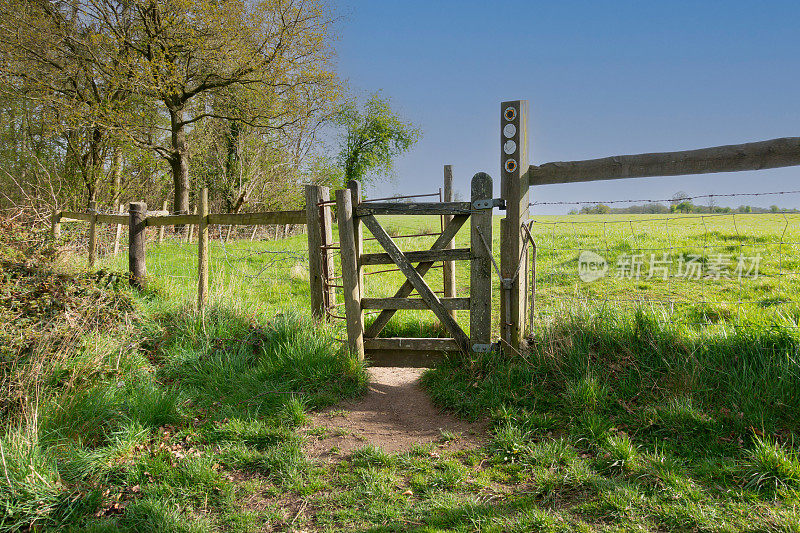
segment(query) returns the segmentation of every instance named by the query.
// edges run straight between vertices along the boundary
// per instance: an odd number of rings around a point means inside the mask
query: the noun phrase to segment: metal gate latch
[[[504,199],[500,198],[490,199],[477,200],[473,202],[472,207],[477,210],[482,209],[491,209],[497,207],[502,210],[506,210],[506,204]]]

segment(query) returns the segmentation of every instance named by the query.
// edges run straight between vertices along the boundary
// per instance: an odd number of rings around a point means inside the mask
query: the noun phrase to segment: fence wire
[[[598,208],[598,202],[533,202],[531,206],[551,205],[594,206],[579,214],[560,216],[533,214],[527,224],[536,248],[536,262],[531,284],[533,308],[530,318],[532,328],[537,324],[555,321],[564,315],[583,311],[625,313],[645,310],[658,321],[701,329],[705,327],[799,327],[800,313],[797,303],[800,289],[800,211],[772,207],[772,212],[745,212],[754,208],[739,208],[739,212],[714,206],[694,206],[689,203],[696,199],[799,195],[800,191],[687,196],[665,200],[616,200],[602,203],[654,204],[670,202],[674,211],[679,204],[685,209],[698,209],[710,212],[679,214],[635,214]]]

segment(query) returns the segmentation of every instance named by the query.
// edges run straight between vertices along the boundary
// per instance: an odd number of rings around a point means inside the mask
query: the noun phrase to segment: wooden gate
[[[490,347],[492,290],[491,283],[492,209],[496,203],[492,198],[492,178],[484,173],[478,173],[471,180],[471,202],[399,203],[395,202],[361,202],[359,182],[349,182],[348,189],[336,191],[336,198],[340,240],[342,282],[349,347],[362,360],[366,353],[373,364],[380,366],[427,366],[440,355],[449,352],[489,351]],[[444,215],[450,219],[430,249],[403,252],[376,219],[376,215]],[[383,338],[378,336],[394,314],[401,309],[430,309],[450,334],[450,338]],[[438,297],[425,281],[424,276],[437,261],[470,260],[470,297]],[[407,277],[392,298],[375,298],[364,295],[363,266],[393,264]],[[456,234],[469,218],[471,222],[470,248],[455,248],[450,246]],[[382,253],[363,254],[362,226],[366,226],[383,249]],[[454,310],[470,310],[469,336],[460,326],[454,317]],[[363,311],[370,309],[382,310],[375,320],[365,331]],[[414,291],[419,297],[410,297]]]

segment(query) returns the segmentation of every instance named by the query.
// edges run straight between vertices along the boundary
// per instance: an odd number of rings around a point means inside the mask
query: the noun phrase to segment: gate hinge
[[[488,199],[478,200],[474,201],[472,205],[473,209],[491,209],[497,207],[502,210],[506,210],[506,204],[504,199],[500,198],[496,198],[494,199]]]
[[[498,343],[480,344],[477,343],[472,345],[472,352],[477,353],[486,353],[494,351],[495,349],[499,349],[499,341]]]

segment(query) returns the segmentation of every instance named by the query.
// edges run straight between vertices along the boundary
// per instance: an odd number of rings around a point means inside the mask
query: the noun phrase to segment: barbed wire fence
[[[526,227],[533,246],[530,273],[530,327],[555,321],[565,315],[582,311],[603,312],[630,312],[645,308],[660,322],[700,329],[708,327],[798,327],[800,316],[797,303],[800,286],[800,211],[793,209],[740,207],[735,209],[715,206],[715,198],[794,197],[800,205],[800,190],[770,192],[682,195],[667,199],[618,199],[600,202],[570,201],[532,202],[529,207],[560,206],[575,208],[570,215],[540,215],[532,213]],[[634,213],[608,207],[617,204],[649,206],[662,204],[656,213]],[[708,205],[696,206],[690,203],[702,199],[708,200]]]

